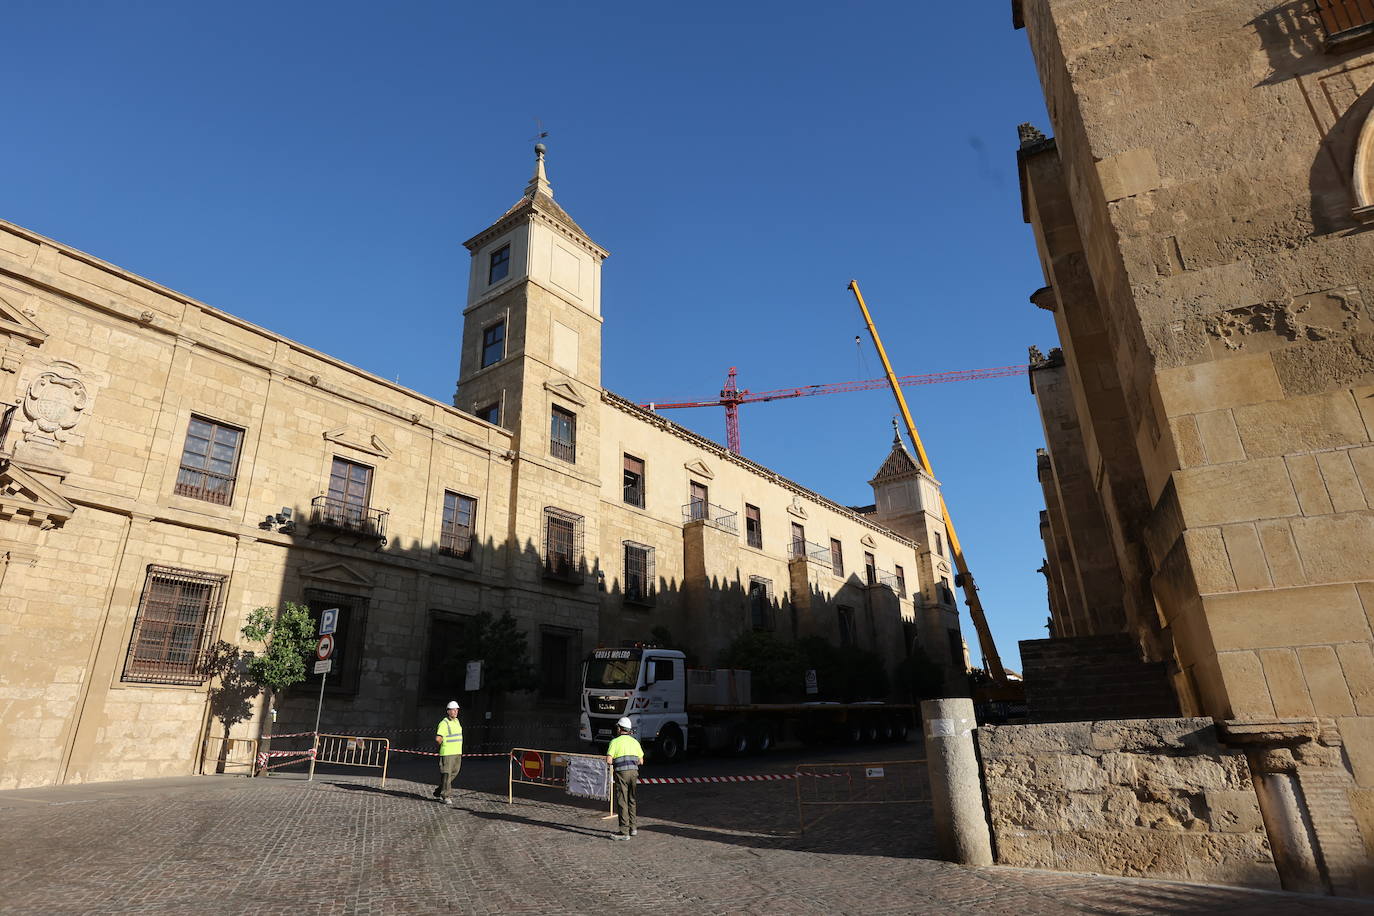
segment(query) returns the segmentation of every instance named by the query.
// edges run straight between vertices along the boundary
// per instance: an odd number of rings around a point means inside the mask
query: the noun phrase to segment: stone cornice
[[[465,247],[474,252],[488,242],[529,220],[537,220],[555,230],[590,253],[603,260],[609,256],[609,252],[598,245],[580,231],[580,227],[571,227],[564,221],[542,209],[538,201],[526,198],[489,227],[463,243]]]

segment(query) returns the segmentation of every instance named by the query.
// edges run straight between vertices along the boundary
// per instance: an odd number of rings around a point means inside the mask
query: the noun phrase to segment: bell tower
[[[469,286],[464,317],[459,377],[454,406],[515,432],[518,451],[556,456],[594,470],[597,415],[600,393],[601,313],[601,264],[609,253],[595,243],[554,199],[545,166],[545,145],[536,144],[534,172],[521,198],[493,224],[464,243],[471,254]],[[581,448],[563,449],[560,444],[568,431],[559,416],[571,416],[573,442]]]

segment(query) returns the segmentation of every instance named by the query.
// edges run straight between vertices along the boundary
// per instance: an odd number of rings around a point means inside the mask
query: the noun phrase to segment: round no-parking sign
[[[334,640],[332,635],[325,635],[320,637],[316,652],[317,656],[320,660],[326,660],[330,658],[334,649]]]
[[[520,762],[521,768],[527,778],[535,779],[541,777],[543,766],[543,762],[542,755],[534,751],[526,751],[521,755]]]

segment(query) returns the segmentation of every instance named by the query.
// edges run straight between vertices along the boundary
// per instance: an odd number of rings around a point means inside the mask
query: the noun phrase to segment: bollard
[[[976,758],[972,733],[976,725],[972,700],[968,698],[950,698],[922,701],[921,706],[937,843],[941,856],[950,861],[970,865],[993,865],[990,835],[984,808],[981,776]]]

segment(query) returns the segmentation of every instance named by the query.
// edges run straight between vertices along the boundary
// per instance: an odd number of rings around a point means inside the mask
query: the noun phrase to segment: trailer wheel
[[[743,756],[749,754],[752,750],[752,743],[748,728],[743,725],[737,725],[731,730],[730,741],[728,747],[730,753],[736,756]]]
[[[870,717],[862,723],[863,735],[863,739],[865,743],[875,743],[880,739],[881,731],[880,725],[876,719]]]
[[[684,747],[681,732],[675,724],[669,724],[660,731],[656,745],[656,755],[659,761],[665,764],[674,764],[681,761],[684,755]]]
[[[846,743],[856,745],[862,743],[865,730],[862,723],[856,719],[851,719],[844,724],[843,731]]]
[[[765,723],[757,726],[752,736],[751,741],[754,751],[758,753],[765,753],[772,749],[775,742],[772,726]]]

